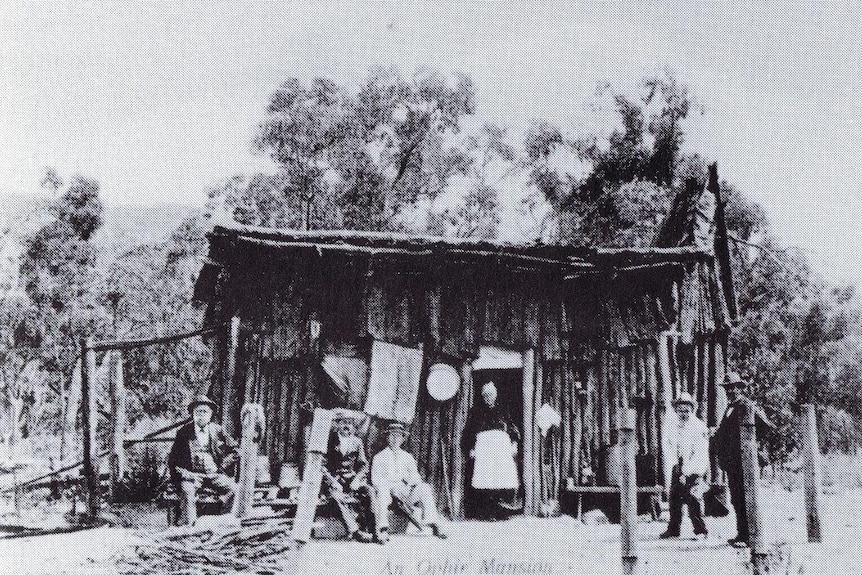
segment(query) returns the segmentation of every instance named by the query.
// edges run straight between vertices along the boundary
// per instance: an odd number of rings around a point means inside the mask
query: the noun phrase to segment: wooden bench
[[[344,539],[347,535],[340,513],[332,498],[321,494],[313,533],[314,539]],[[409,510],[393,499],[389,509],[389,534],[402,534],[408,532],[408,527],[411,523],[418,528],[422,527],[416,518],[417,506]],[[346,502],[357,505],[360,501],[349,495]]]
[[[566,491],[576,495],[577,501],[577,518],[583,522],[582,496],[586,494],[615,495],[620,496],[620,486],[589,486],[577,485],[575,486],[567,486]],[[647,494],[651,495],[650,508],[650,513],[653,520],[658,520],[660,516],[660,507],[658,503],[658,497],[664,492],[664,488],[659,485],[654,486],[640,486],[637,490],[639,494]]]

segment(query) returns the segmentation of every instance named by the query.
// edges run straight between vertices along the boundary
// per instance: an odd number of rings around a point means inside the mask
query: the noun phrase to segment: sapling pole
[[[741,411],[740,439],[745,510],[749,536],[749,544],[751,551],[751,562],[754,575],[768,574],[768,555],[766,551],[763,534],[760,507],[758,452],[755,423],[755,411],[752,405],[744,403],[738,407]]]
[[[630,575],[636,572],[637,562],[637,496],[636,465],[637,441],[635,435],[636,414],[634,409],[625,409],[622,414],[622,419],[618,434],[621,450],[620,508],[621,512],[621,549],[622,571],[624,575]]]
[[[815,405],[811,403],[801,405],[802,409],[799,417],[801,435],[803,442],[804,484],[807,536],[809,542],[821,542],[821,505],[820,494],[822,482],[822,473],[818,440],[816,410]]]

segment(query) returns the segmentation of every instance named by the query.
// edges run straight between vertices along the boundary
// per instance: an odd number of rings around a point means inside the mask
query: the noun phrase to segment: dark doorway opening
[[[493,381],[498,391],[497,402],[508,415],[511,421],[518,431],[521,438],[523,438],[523,419],[524,415],[522,369],[518,368],[506,369],[480,369],[473,372],[474,394],[473,406],[482,402],[482,388],[488,381]],[[499,501],[503,514],[518,514],[523,512],[523,462],[522,458],[523,440],[518,441],[518,449],[515,459],[520,486],[516,492],[509,490],[493,494]],[[465,452],[466,461],[465,512],[466,518],[476,518],[482,516],[480,505],[483,497],[472,487],[473,461]]]

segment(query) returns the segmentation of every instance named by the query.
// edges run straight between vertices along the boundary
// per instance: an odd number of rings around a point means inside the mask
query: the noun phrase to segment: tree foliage
[[[526,133],[524,146],[529,169],[528,183],[539,198],[548,202],[555,220],[557,239],[583,244],[614,246],[648,245],[668,209],[676,187],[692,164],[702,163],[696,157],[683,155],[684,121],[695,105],[686,86],[679,84],[672,75],[643,80],[639,98],[634,99],[605,87],[602,92],[611,98],[621,124],[605,138],[591,135],[577,137],[565,134],[555,125],[539,121]],[[535,196],[527,199],[535,205]]]
[[[55,170],[48,170],[42,185],[59,195],[45,207],[41,226],[23,238],[20,271],[21,291],[15,291],[2,301],[3,325],[2,357],[3,385],[7,398],[24,399],[31,416],[40,412],[43,420],[57,422],[60,408],[58,397],[77,357],[77,338],[102,326],[104,318],[95,293],[91,288],[96,269],[97,255],[91,240],[94,233],[102,224],[102,205],[97,181],[81,176],[73,176],[66,187]]]
[[[403,224],[401,216],[423,198],[433,200],[445,187],[451,176],[466,172],[468,161],[462,149],[449,143],[448,138],[460,130],[462,117],[473,113],[475,96],[471,80],[460,73],[451,78],[431,70],[420,70],[407,79],[393,68],[375,68],[355,93],[327,79],[317,78],[306,85],[294,77],[285,81],[272,95],[264,118],[258,128],[254,145],[280,165],[281,173],[272,176],[258,175],[247,180],[233,181],[210,194],[213,199],[222,200],[237,219],[256,223],[267,216],[255,210],[266,205],[274,206],[290,226],[384,230],[399,229]]]
[[[496,239],[499,234],[501,183],[517,171],[519,161],[518,152],[513,145],[507,142],[507,131],[502,127],[486,122],[474,133],[468,135],[463,144],[464,171],[463,186],[466,190],[455,206],[444,209],[436,225],[429,225],[429,232],[441,235],[451,235],[457,237],[473,237],[487,239]]]
[[[803,253],[783,246],[773,235],[763,209],[751,201],[729,181],[720,182],[732,245],[735,282],[738,287],[740,318],[730,337],[730,366],[751,382],[751,394],[761,403],[778,428],[766,439],[771,454],[779,459],[787,456],[796,445],[794,418],[799,401],[813,401],[822,407],[822,429],[834,436],[837,429],[854,431],[854,443],[859,443],[859,430],[845,423],[858,414],[862,403],[862,372],[856,364],[862,350],[862,306],[853,293],[830,287],[813,273]],[[579,243],[615,246],[649,245],[669,209],[670,201],[689,177],[705,182],[706,159],[684,151],[686,117],[697,108],[688,89],[669,76],[644,80],[638,99],[603,89],[611,97],[620,122],[605,139],[595,135],[574,137],[545,122],[536,123],[526,136],[524,145],[529,184],[535,193],[527,201],[544,200],[550,208],[558,239]],[[833,439],[827,443],[832,447],[848,445]]]
[[[501,230],[500,206],[508,177],[519,176],[529,189],[522,211],[535,223],[534,239],[591,245],[642,246],[651,244],[675,194],[689,178],[705,181],[707,160],[686,150],[686,120],[700,109],[688,88],[669,74],[643,80],[634,96],[603,87],[600,96],[609,100],[618,121],[603,134],[570,134],[550,122],[536,121],[516,144],[505,126],[464,122],[476,109],[473,84],[467,76],[424,69],[406,77],[394,68],[374,68],[355,89],[320,77],[307,83],[290,77],[272,93],[255,134],[255,149],[275,161],[276,172],[234,176],[210,191],[207,209],[248,225],[392,231],[408,228],[415,213],[431,206],[425,231],[449,236],[496,238]],[[0,384],[8,398],[42,404],[46,423],[60,411],[56,396],[75,363],[78,337],[91,333],[130,338],[192,330],[202,325],[202,312],[191,306],[193,283],[204,257],[206,223],[200,218],[187,219],[167,240],[99,254],[92,241],[104,218],[97,182],[78,175],[65,182],[55,170],[48,170],[42,184],[57,196],[45,209],[43,223],[23,240],[20,294],[0,300]],[[820,404],[823,445],[829,449],[848,449],[859,442],[858,418],[862,417],[862,303],[854,290],[831,287],[812,272],[802,252],[784,247],[772,234],[764,210],[730,182],[720,182],[731,241],[741,318],[731,334],[729,364],[752,383],[751,393],[779,427],[767,440],[773,456],[783,458],[794,449],[793,412],[801,400]],[[125,354],[132,420],[146,416],[179,417],[184,399],[206,382],[213,362],[208,347],[199,338]],[[439,210],[435,200],[457,199]]]
[[[193,331],[201,327],[204,313],[192,305],[194,283],[206,252],[205,223],[200,216],[186,218],[168,238],[160,242],[135,246],[105,260],[101,267],[97,289],[110,316],[112,336],[121,339],[135,339]],[[184,414],[185,403],[193,393],[206,390],[212,370],[212,355],[209,347],[199,336],[168,344],[149,346],[124,352],[126,384],[131,393],[128,402],[130,419],[133,423],[145,416],[175,418]]]

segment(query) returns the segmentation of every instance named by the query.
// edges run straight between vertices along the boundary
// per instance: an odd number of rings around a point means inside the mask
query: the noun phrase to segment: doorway
[[[523,512],[524,501],[523,472],[523,423],[524,411],[522,386],[523,382],[522,368],[505,367],[501,368],[482,367],[481,362],[476,362],[481,366],[473,371],[474,396],[474,406],[482,401],[482,387],[487,383],[493,381],[498,391],[497,401],[519,433],[518,449],[515,458],[515,463],[519,480],[519,487],[516,492],[512,490],[496,492],[492,495],[499,503],[502,515],[519,514]],[[469,518],[476,518],[482,515],[480,508],[484,496],[472,487],[471,480],[474,471],[473,460],[465,453],[467,461],[465,495],[465,515]]]

